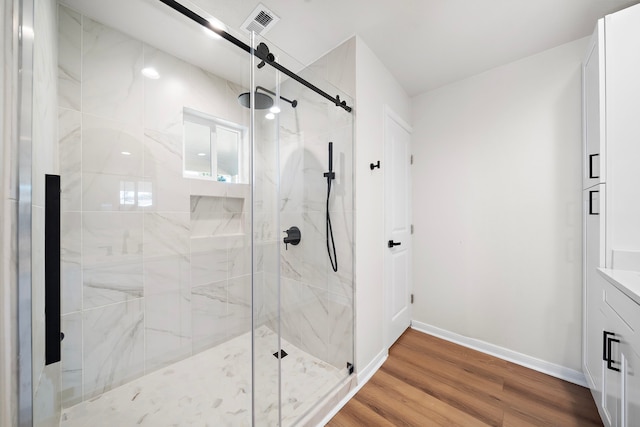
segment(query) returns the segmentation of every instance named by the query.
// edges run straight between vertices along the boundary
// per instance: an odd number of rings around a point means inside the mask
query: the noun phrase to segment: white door
[[[410,325],[411,319],[411,213],[410,205],[411,187],[410,166],[411,162],[410,127],[392,112],[387,109],[385,116],[385,155],[382,167],[384,173],[385,191],[384,195],[385,213],[385,234],[384,251],[385,291],[386,343],[389,348]]]

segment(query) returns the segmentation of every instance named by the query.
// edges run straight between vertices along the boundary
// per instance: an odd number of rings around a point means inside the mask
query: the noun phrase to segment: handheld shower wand
[[[327,189],[326,212],[326,243],[329,259],[334,272],[338,272],[338,266],[337,257],[331,222],[329,206],[330,204],[330,197],[332,182],[335,178],[335,174],[333,171],[333,142],[328,142],[328,172],[326,172],[322,175],[327,179]]]

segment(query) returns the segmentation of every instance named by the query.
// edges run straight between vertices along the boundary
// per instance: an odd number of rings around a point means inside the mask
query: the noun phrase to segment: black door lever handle
[[[389,240],[388,243],[388,248],[394,248],[392,247],[397,246],[401,245],[401,242],[394,242],[393,240]]]

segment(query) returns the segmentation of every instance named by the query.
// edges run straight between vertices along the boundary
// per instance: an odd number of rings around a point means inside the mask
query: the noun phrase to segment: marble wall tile
[[[190,250],[190,213],[158,212],[156,213],[144,213],[143,255],[145,260],[163,256],[179,256],[188,261]]]
[[[67,109],[59,108],[58,125],[58,144],[61,181],[61,207],[62,211],[80,211],[82,190],[81,184],[82,170],[81,122],[82,118],[81,113]]]
[[[252,285],[251,274],[239,277],[228,279],[227,315],[229,320],[228,328],[229,338],[241,335],[251,330],[252,318]]]
[[[191,108],[203,113],[239,124],[249,124],[249,116],[237,101],[238,94],[247,91],[237,84],[232,83],[152,47],[145,45],[145,67],[152,67],[156,69],[161,77],[155,80],[145,79],[145,123],[147,127],[161,132],[179,135],[182,133],[183,107]]]
[[[84,399],[91,398],[140,376],[144,373],[144,300],[140,298],[133,300],[85,311],[83,313],[83,377]]]
[[[139,177],[143,177],[143,157],[144,151],[142,126],[126,124],[83,113],[82,118],[82,168],[83,172]]]
[[[191,273],[190,256],[178,255],[172,256],[163,256],[144,260],[144,295],[146,296],[190,289],[191,283]]]
[[[262,273],[263,278],[260,290],[262,294],[262,305],[260,309],[258,320],[258,325],[265,325],[270,329],[277,332],[279,329],[278,323],[280,322],[279,317],[279,293],[280,279],[276,274],[268,273]]]
[[[227,311],[227,302],[228,298],[227,289],[227,280],[219,282],[213,283],[207,285],[192,287],[191,294],[192,327],[193,347],[193,353],[205,350],[227,340],[228,336],[229,318]]]
[[[299,304],[294,310],[294,317],[299,330],[300,340],[300,348],[310,354],[322,360],[326,361],[328,356],[328,351],[329,331],[328,294],[326,290],[322,290],[311,286],[302,285],[297,288]]]
[[[144,178],[152,183],[152,204],[144,209],[146,210],[180,212],[190,212],[190,185],[189,180],[183,177],[182,142],[182,136],[163,133],[150,129],[145,129],[144,146]]]
[[[139,177],[116,175],[100,173],[83,173],[83,211],[101,211],[105,212],[114,211],[128,212],[145,210],[153,204],[154,187],[152,182]]]
[[[83,298],[85,310],[91,308],[141,297],[143,292],[142,234],[143,228],[143,213],[97,212],[84,212],[83,217],[83,252],[82,256],[83,264]]]
[[[81,109],[81,60],[82,54],[81,50],[82,38],[82,16],[76,12],[62,5],[58,5],[58,24],[59,28],[58,35],[58,106],[71,109],[78,111]]]
[[[226,280],[228,276],[229,267],[228,248],[228,238],[212,237],[207,238],[191,238],[191,282],[192,286],[198,286]]]
[[[61,290],[62,294],[61,307],[63,314],[79,311],[82,309],[82,255],[82,221],[80,212],[61,212]]]
[[[62,331],[65,335],[64,339],[61,343],[61,361],[62,377],[61,398],[63,407],[70,407],[82,401],[83,396],[82,389],[82,362],[82,312],[69,313],[62,316]]]
[[[279,116],[281,129],[294,134],[298,134],[304,132],[305,137],[316,137],[320,135],[326,134],[332,125],[328,120],[329,112],[331,108],[337,109],[334,104],[330,103],[309,89],[292,81],[287,81],[282,86],[281,93],[293,94],[298,102],[298,106],[292,110],[283,109]]]
[[[283,142],[281,146],[280,195],[280,212],[301,212],[303,208],[304,188],[304,150],[301,137],[296,136]]]
[[[330,52],[325,56],[327,64],[327,70],[326,79],[334,86],[352,98],[355,96],[355,87],[356,83],[355,74],[355,62],[356,38],[352,37]],[[353,106],[349,99],[347,101],[348,105]],[[342,94],[340,99],[346,99]]]
[[[83,269],[83,305],[85,309],[93,308],[137,298],[143,296],[143,286],[142,261],[131,261],[129,262],[122,262],[112,265],[101,265],[96,267]]]
[[[329,139],[334,142],[333,146],[334,156],[334,169],[336,172],[336,178],[332,184],[330,207],[330,211],[353,211],[354,203],[354,182],[353,151],[353,130],[351,126],[345,127],[333,130],[329,134]]]
[[[330,293],[328,295],[328,329],[329,333],[328,342],[328,357],[327,362],[340,369],[345,368],[347,362],[354,363],[354,324],[353,299],[351,297]]]
[[[305,284],[288,278],[281,277],[279,287],[277,283],[271,285],[271,292],[279,292],[279,296],[280,312],[275,314],[274,324],[268,326],[275,327],[274,331],[277,331],[277,323],[279,320],[280,331],[283,338],[298,347],[301,345],[301,340],[299,324],[300,317],[298,312],[300,305],[300,295],[298,291],[299,287]]]
[[[182,137],[183,127],[183,107],[188,106],[191,94],[195,89],[188,78],[194,66],[162,51],[145,44],[144,49],[144,67],[154,68],[161,76],[157,79],[144,78],[144,119],[145,127],[164,134]]]
[[[353,224],[353,212],[332,212],[332,221],[338,261],[338,271],[334,272],[330,264],[327,265],[327,272],[328,287],[329,291],[341,295],[351,298],[353,297],[354,283],[354,247]]]
[[[225,209],[228,207],[234,207],[233,203],[229,204],[223,197],[191,196],[191,230],[192,236],[206,236],[238,234],[243,232],[244,216],[243,212],[231,212]]]
[[[304,159],[304,163],[303,178],[304,182],[303,193],[303,210],[306,211],[322,212],[326,211],[327,185],[327,180],[323,175],[328,169],[328,142],[327,138],[307,139],[302,155]],[[335,196],[335,191],[334,184],[338,178],[337,169],[338,154],[334,149],[334,170],[336,173],[336,180],[332,180],[332,192]]]
[[[230,86],[228,81],[220,77],[196,67],[192,67],[187,77],[190,85],[193,88],[186,106],[209,115],[240,124],[245,116],[244,108],[238,103],[237,98],[241,92],[233,93],[230,88],[238,89],[236,85]]]
[[[191,355],[192,350],[191,329],[191,293],[189,287],[174,291],[169,291],[145,296],[145,372],[147,373],[168,365],[173,362],[183,359]]]
[[[228,277],[233,278],[251,274],[252,270],[251,257],[251,250],[252,252],[251,241],[245,236],[236,236],[228,238],[229,263],[228,268]],[[260,255],[261,251],[256,246],[254,253],[257,269],[260,259]]]
[[[116,30],[105,26],[83,16],[82,63],[82,104],[83,112],[122,122],[141,126],[143,122],[143,79],[141,72],[143,65],[143,43],[132,38]]]
[[[295,246],[289,245],[288,249],[281,245],[281,272],[283,276],[303,282],[327,290],[327,272],[328,259],[325,235],[326,235],[325,214],[317,212],[305,212],[301,214],[291,214],[285,213],[281,214],[283,228],[287,228],[292,225],[298,226],[301,231],[301,242]]]

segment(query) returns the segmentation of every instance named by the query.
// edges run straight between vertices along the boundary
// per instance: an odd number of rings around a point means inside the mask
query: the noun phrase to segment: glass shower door
[[[251,281],[252,275],[249,209],[252,204],[249,177],[249,148],[250,110],[238,103],[238,95],[249,91],[250,55],[158,1],[134,0],[66,0],[58,6],[59,53],[58,116],[60,165],[62,178],[62,329],[66,336],[62,344],[62,426],[111,425],[206,423],[213,425],[251,425]],[[130,16],[144,16],[145,25],[139,26]],[[193,8],[198,14],[213,20],[205,11]]]
[[[280,75],[275,69],[269,66],[258,67],[261,61],[254,56],[252,60],[252,86],[253,172],[252,188],[253,266],[253,406],[254,426],[279,426],[281,417],[281,359],[286,357],[281,345],[280,332],[280,258],[281,240],[283,235],[278,208],[280,189],[279,162],[279,132],[277,116],[277,108],[283,108],[277,95],[279,91]],[[265,41],[253,33],[252,45],[255,50],[263,48]]]
[[[287,426],[319,420],[313,418],[318,406],[345,381],[352,371],[353,355],[353,116],[294,79],[272,67],[253,68],[257,92],[269,95],[273,101],[271,109],[255,109],[255,152],[254,246],[262,248],[262,281],[254,281],[254,336],[270,336],[263,348],[256,342],[254,349],[254,394],[256,425],[278,425]],[[337,94],[351,105],[351,98],[326,82],[314,67],[305,68],[267,40],[256,38],[255,49],[263,42],[267,46],[275,61],[328,92]],[[259,418],[262,411],[279,401],[279,424],[273,424],[274,417]],[[332,149],[332,164],[331,195],[326,174],[329,170],[329,145]],[[266,375],[278,373],[278,382],[261,381]]]

